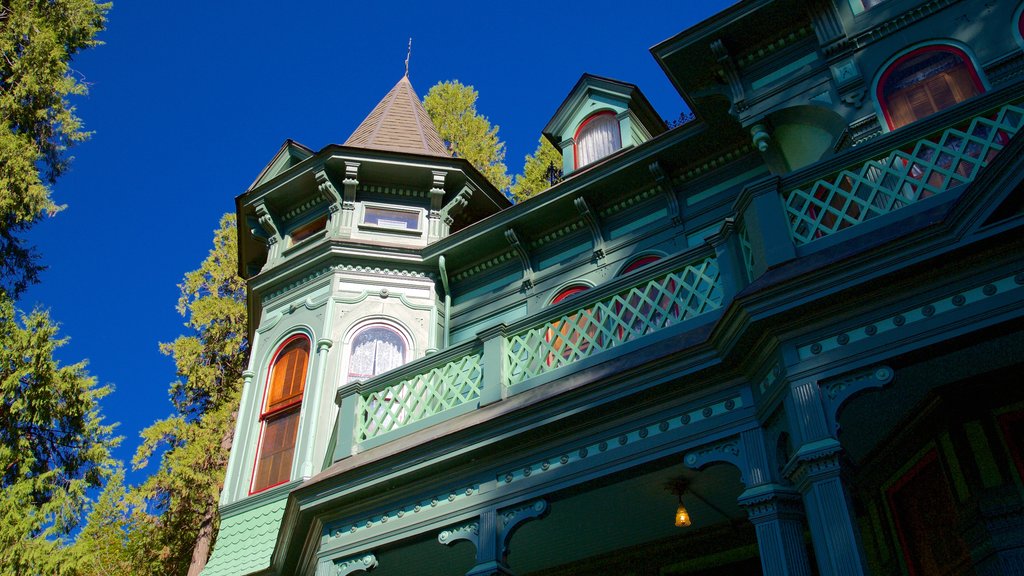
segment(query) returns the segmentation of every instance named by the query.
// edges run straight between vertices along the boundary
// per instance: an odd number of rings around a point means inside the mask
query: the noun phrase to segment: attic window
[[[608,111],[594,114],[581,123],[575,137],[575,167],[578,168],[594,162],[613,153],[621,148],[621,140],[619,124],[614,113]]]
[[[420,230],[420,212],[412,210],[405,210],[376,206],[364,205],[362,224],[368,227],[399,231],[410,231],[415,232]]]
[[[318,218],[296,228],[290,234],[291,243],[295,244],[313,236],[317,233],[322,231],[326,228],[327,216],[325,215]]]

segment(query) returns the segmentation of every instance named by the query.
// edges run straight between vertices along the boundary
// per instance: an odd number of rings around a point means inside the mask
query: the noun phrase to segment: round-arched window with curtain
[[[402,365],[406,362],[407,348],[405,340],[397,330],[382,324],[375,324],[362,329],[356,334],[351,343],[347,381],[365,380]]]
[[[578,168],[594,162],[613,153],[621,148],[621,139],[619,125],[614,113],[608,111],[596,113],[583,121],[578,129],[575,138],[575,166]]]
[[[252,494],[289,481],[296,442],[301,406],[309,361],[310,341],[305,335],[296,335],[285,341],[275,354],[268,377],[266,394],[260,417],[261,427],[259,444],[251,489]]]
[[[969,57],[961,50],[952,46],[937,46],[920,48],[900,57],[888,67],[879,80],[877,97],[889,128],[894,129],[907,125],[984,92],[984,87]]]

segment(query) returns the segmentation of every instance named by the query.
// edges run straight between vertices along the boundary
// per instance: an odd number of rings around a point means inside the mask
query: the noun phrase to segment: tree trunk
[[[194,546],[187,576],[199,576],[205,567],[210,556],[211,548],[214,536],[214,528],[218,510],[218,499],[215,497],[208,502],[202,517]],[[218,464],[220,468],[226,467],[227,459],[233,440],[233,435],[238,411],[234,411],[225,428],[221,441],[221,458]]]

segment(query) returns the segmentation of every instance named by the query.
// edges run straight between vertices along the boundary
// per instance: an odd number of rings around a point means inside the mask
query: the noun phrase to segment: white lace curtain
[[[404,363],[406,351],[405,342],[399,334],[390,328],[379,326],[374,326],[361,331],[353,340],[349,365],[348,380],[363,380],[400,366]]]
[[[581,167],[598,160],[616,151],[621,148],[621,142],[618,119],[612,114],[600,114],[589,119],[578,134],[576,140],[576,153],[577,167]]]

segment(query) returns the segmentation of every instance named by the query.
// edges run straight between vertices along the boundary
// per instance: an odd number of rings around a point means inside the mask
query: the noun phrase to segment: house
[[[344,143],[315,151],[288,140],[237,203],[241,273],[247,280],[252,353],[222,498],[220,530],[205,574],[399,575],[738,574],[1020,574],[1024,565],[1024,139],[1017,135],[1024,123],[1024,4],[1016,0],[746,0],[654,47],[651,51],[696,117],[669,130],[635,85],[584,74],[543,131],[562,152],[564,179],[542,194],[514,206],[464,159],[450,157],[406,77],[401,79]]]

